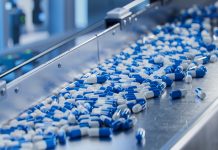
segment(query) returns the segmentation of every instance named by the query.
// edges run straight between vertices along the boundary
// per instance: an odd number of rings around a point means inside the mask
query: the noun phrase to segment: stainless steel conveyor
[[[143,1],[143,8],[140,2],[127,5],[131,12],[130,14],[112,23],[109,28],[102,30],[103,23],[97,26],[91,37],[86,41],[72,48],[28,73],[7,84],[0,82],[0,122],[3,123],[12,118],[22,111],[51,94],[51,92],[64,83],[72,81],[80,74],[89,68],[92,68],[118,52],[140,37],[140,36],[159,24],[163,24],[178,13],[178,10],[189,7],[193,4],[205,5],[215,1],[213,0],[192,0],[184,2],[183,0],[176,0],[172,1],[162,1],[162,3],[158,1],[151,3]],[[185,84],[181,82],[176,82],[173,88],[185,88],[191,91],[200,85],[204,89],[207,94],[207,98],[203,101],[196,99],[193,93],[189,92],[185,98],[177,101],[171,101],[168,94],[168,88],[161,98],[156,98],[148,101],[148,109],[137,115],[138,121],[137,125],[130,131],[114,134],[110,140],[105,140],[86,138],[80,140],[68,142],[65,146],[58,146],[57,149],[87,149],[91,150],[102,149],[106,150],[117,149],[171,149],[214,149],[218,146],[217,105],[218,105],[217,98],[218,73],[217,64],[208,64],[208,73],[205,78],[199,80],[195,79],[191,85]],[[136,144],[135,137],[135,129],[142,126],[146,131],[146,142],[145,147]],[[140,5],[140,9],[136,7]]]

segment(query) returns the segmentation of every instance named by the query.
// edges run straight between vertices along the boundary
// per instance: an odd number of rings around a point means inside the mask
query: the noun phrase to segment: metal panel
[[[103,32],[96,35],[98,36],[99,54],[100,62],[102,62],[106,59],[110,57],[115,54],[117,54],[122,50],[122,46],[127,45],[126,42],[127,37],[122,37],[121,34],[120,24],[117,24],[110,28],[109,28]]]
[[[183,137],[179,139],[179,140],[172,148],[173,150],[182,149],[196,149],[200,150],[211,149],[217,149],[218,145],[218,125],[217,127],[218,121],[218,100],[216,99],[212,105],[208,108],[190,128],[186,134],[186,131]]]
[[[65,82],[69,82],[73,80],[73,78],[84,70],[98,64],[98,59],[97,38],[93,37],[88,41],[66,52],[54,59],[24,75],[8,84],[7,88],[6,95],[0,96],[0,122],[8,119],[13,117],[31,105],[36,101],[51,94],[52,90],[56,87],[58,87]]]

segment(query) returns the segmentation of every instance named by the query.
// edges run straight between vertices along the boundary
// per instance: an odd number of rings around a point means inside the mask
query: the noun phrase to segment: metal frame
[[[65,82],[69,82],[73,81],[74,77],[88,68],[95,66],[107,57],[117,53],[120,49],[122,44],[126,46],[127,43],[124,41],[129,41],[128,37],[118,40],[121,35],[127,34],[125,30],[121,30],[120,24],[115,24],[115,25],[97,34],[85,42],[79,45],[74,47],[55,58],[40,66],[11,82],[6,85],[6,90],[0,97],[0,110],[6,110],[0,112],[0,122],[6,121],[10,118],[15,117],[17,113],[22,111],[38,100],[46,97],[52,92],[54,87],[58,87]],[[12,69],[14,71],[31,62],[39,58],[52,51],[53,51],[53,47],[27,61]],[[128,26],[132,26],[131,22],[133,17],[129,16],[131,17],[126,24],[126,29]],[[136,36],[130,40],[134,40],[138,38]],[[63,45],[64,41],[56,46]],[[7,74],[8,72],[4,73]],[[7,110],[4,109],[7,108]]]

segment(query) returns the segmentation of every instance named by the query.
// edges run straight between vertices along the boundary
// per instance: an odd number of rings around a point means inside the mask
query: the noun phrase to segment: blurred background
[[[18,70],[4,75],[4,73],[12,68],[41,53],[69,38],[81,31],[90,27],[100,21],[102,21],[106,14],[106,12],[116,7],[123,6],[133,0],[0,0],[0,74],[0,79],[8,80],[8,82],[21,75],[33,69],[33,68],[65,51],[74,45],[75,41],[72,40],[57,48],[51,53],[45,57],[32,62]]]

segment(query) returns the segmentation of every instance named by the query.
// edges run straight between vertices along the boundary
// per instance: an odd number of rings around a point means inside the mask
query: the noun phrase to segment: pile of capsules
[[[38,103],[11,120],[0,128],[0,149],[54,149],[58,144],[66,144],[67,139],[72,140],[80,138],[84,136],[110,138],[112,133],[118,131],[124,131],[130,129],[136,124],[137,120],[134,114],[143,111],[147,106],[147,99],[160,97],[166,88],[172,86],[174,81],[183,81],[189,84],[192,82],[192,78],[202,78],[207,74],[206,64],[216,62],[218,54],[216,40],[211,36],[218,34],[217,28],[213,28],[212,24],[218,17],[218,2],[213,5],[202,7],[195,6],[187,10],[184,10],[174,22],[166,24],[162,26],[158,26],[150,33],[140,38],[136,43],[125,49],[120,53],[107,60],[93,69],[85,73],[74,82],[65,84],[51,96]],[[173,91],[169,94],[174,100],[183,97],[187,94],[187,90],[183,89],[178,89]],[[145,138],[145,130],[141,128],[137,131],[136,138],[139,143]],[[194,91],[199,98],[204,99],[206,95],[200,87]]]

